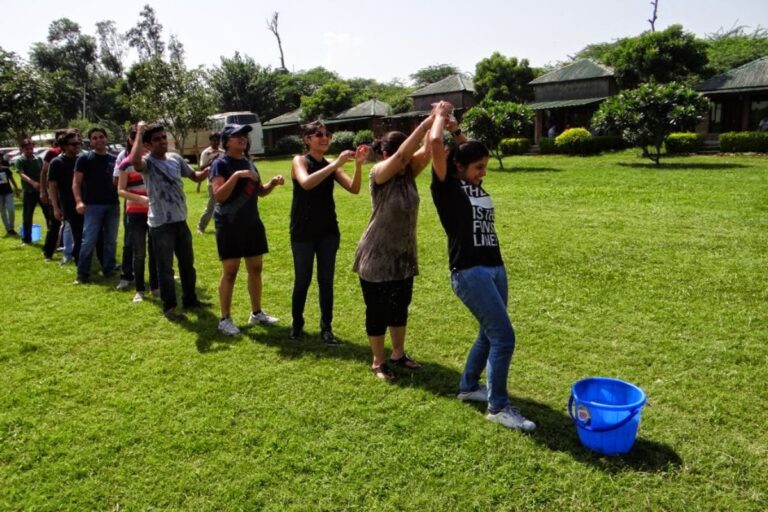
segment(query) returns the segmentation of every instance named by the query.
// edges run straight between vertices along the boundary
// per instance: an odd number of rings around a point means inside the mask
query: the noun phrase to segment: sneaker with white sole
[[[486,386],[480,385],[478,389],[471,391],[460,392],[457,394],[457,398],[462,401],[488,402],[488,391]]]
[[[507,405],[506,407],[495,413],[488,411],[486,418],[490,421],[496,422],[508,428],[520,430],[526,432],[533,432],[536,428],[536,424],[523,416],[517,408]]]
[[[218,330],[223,333],[229,336],[236,336],[240,335],[240,331],[234,324],[231,318],[225,318],[219,321]]]
[[[280,319],[271,316],[261,310],[255,313],[252,312],[249,317],[248,322],[250,324],[275,325]]]
[[[119,291],[124,291],[128,289],[130,287],[131,283],[130,281],[123,279],[122,278],[116,286],[116,290]]]
[[[136,292],[132,300],[133,303],[136,303],[143,302],[144,298],[144,293],[142,292]]]

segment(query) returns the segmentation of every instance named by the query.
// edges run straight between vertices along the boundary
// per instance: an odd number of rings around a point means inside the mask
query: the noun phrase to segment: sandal
[[[393,381],[396,377],[386,362],[371,368],[371,370],[377,378],[386,381]]]
[[[397,359],[389,359],[390,363],[396,366],[402,367],[411,370],[417,370],[423,367],[417,362],[413,359],[407,354],[404,354],[401,358]]]

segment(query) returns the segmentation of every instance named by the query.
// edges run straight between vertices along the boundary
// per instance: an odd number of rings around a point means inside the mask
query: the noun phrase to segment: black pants
[[[407,325],[408,307],[412,299],[413,277],[401,280],[378,282],[371,282],[360,279],[361,286],[366,306],[366,332],[368,336],[381,336],[385,334],[387,326],[398,327]]]
[[[137,292],[142,292],[146,291],[145,284],[145,275],[144,271],[147,252],[147,246],[149,242],[149,251],[148,264],[150,288],[153,290],[159,287],[155,253],[152,244],[151,236],[148,242],[148,236],[149,230],[147,222],[147,214],[139,213],[125,215],[126,220],[125,224],[126,232],[126,244],[130,247],[132,252],[126,256],[124,252],[123,257],[131,260],[131,270],[135,278],[135,287]],[[122,268],[125,270],[125,263]]]
[[[46,237],[43,247],[43,251],[46,258],[51,258],[56,250],[61,223],[54,217],[51,205],[44,205],[40,199],[39,191],[35,190],[25,190],[23,196],[22,204],[23,210],[22,241],[26,243],[31,243],[31,228],[33,223],[34,211],[36,206],[40,206],[46,222]]]
[[[317,262],[317,279],[321,317],[320,326],[321,330],[330,330],[333,318],[334,289],[333,291],[336,256],[339,246],[339,235],[334,234],[326,236],[316,241],[291,243],[293,257],[295,278],[292,296],[292,324],[294,328],[301,329],[304,325],[304,312],[308,289],[311,283],[315,258]]]
[[[185,221],[166,224],[158,227],[151,227],[149,231],[154,247],[161,298],[164,312],[177,307],[174,278],[173,263],[173,256],[176,255],[183,293],[182,302],[185,307],[195,305],[198,301],[195,290],[196,282],[196,274],[194,266],[194,258],[191,233]]]
[[[132,281],[134,278],[133,255],[132,240],[128,232],[128,215],[126,211],[126,201],[124,201],[122,210],[123,218],[124,238],[123,242],[122,259],[121,273],[120,280]],[[145,217],[145,224],[146,222],[146,215]]]

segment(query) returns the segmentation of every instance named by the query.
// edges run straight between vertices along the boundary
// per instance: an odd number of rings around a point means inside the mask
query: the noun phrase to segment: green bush
[[[768,152],[768,132],[727,132],[720,135],[720,148],[722,152]]]
[[[371,144],[374,140],[374,135],[371,130],[365,129],[367,130],[361,130],[356,133],[354,137],[354,147],[357,147],[363,144]]]
[[[669,154],[675,154],[694,153],[702,149],[704,142],[704,136],[699,134],[688,132],[678,132],[676,133],[672,133],[666,138],[665,142],[666,152]]]
[[[530,139],[522,138],[507,138],[500,141],[499,149],[505,156],[526,154],[531,147],[531,143]]]
[[[555,146],[559,152],[570,155],[582,155],[593,154],[597,152],[590,133],[586,128],[572,128],[565,131],[555,138]]]
[[[543,154],[554,154],[558,152],[555,142],[555,138],[545,138],[540,139],[539,145],[540,153]]]
[[[627,149],[629,145],[622,137],[613,135],[604,135],[602,136],[593,136],[592,142],[595,152],[598,153],[605,151],[613,151]]]
[[[301,138],[296,135],[288,135],[279,139],[275,145],[274,154],[277,155],[294,155],[302,153],[304,149],[304,144]]]
[[[329,147],[329,153],[338,154],[344,150],[353,149],[355,148],[354,142],[355,136],[354,132],[348,131],[341,131],[333,133],[333,138]]]

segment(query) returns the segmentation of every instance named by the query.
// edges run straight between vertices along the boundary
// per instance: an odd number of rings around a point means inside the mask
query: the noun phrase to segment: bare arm
[[[334,160],[325,167],[311,174],[309,174],[305,156],[295,156],[292,162],[292,176],[304,190],[310,190],[316,187],[327,177],[335,173],[348,161],[354,157],[355,152],[349,150],[345,150]]]
[[[418,176],[429,163],[431,158],[431,147],[428,143],[429,132],[427,132],[424,137],[422,146],[415,152],[410,162],[410,167],[414,177]]]
[[[378,184],[383,184],[389,180],[407,166],[410,162],[422,138],[428,131],[435,119],[434,110],[425,120],[421,122],[415,130],[408,136],[395,153],[375,166],[372,171],[374,174],[374,181]]]
[[[277,175],[270,180],[266,186],[261,186],[261,187],[258,193],[259,197],[263,197],[269,195],[275,187],[279,186],[284,184],[284,179],[282,175]]]
[[[82,190],[83,173],[75,169],[72,186],[73,195],[75,200],[77,212],[81,214],[81,215],[85,213],[85,205],[82,200],[81,190]]]
[[[130,154],[131,160],[131,164],[136,171],[141,171],[146,167],[143,158],[143,135],[147,124],[141,120],[137,125],[137,134]]]
[[[117,187],[118,195],[128,200],[147,205],[149,204],[149,200],[147,196],[136,194],[127,190],[128,176],[128,172],[121,170],[118,178],[117,179]]]
[[[447,173],[447,157],[443,140],[443,134],[447,118],[441,115],[435,121],[430,130],[428,142],[431,148],[434,173],[440,182],[445,181]]]
[[[54,216],[57,220],[61,221],[63,217],[58,200],[58,183],[55,181],[48,181],[48,191],[53,211]]]
[[[354,154],[355,164],[355,171],[353,177],[350,179],[348,175],[341,169],[337,169],[335,175],[335,180],[346,190],[354,194],[358,194],[360,190],[362,169],[363,163],[367,160],[370,149],[368,145],[359,145]]]
[[[17,160],[13,165],[19,174],[21,178],[22,182],[25,182],[36,190],[39,190],[40,186],[39,182],[32,179],[24,173],[23,168],[19,164]]]
[[[40,180],[40,199],[43,204],[49,204],[48,181],[48,174],[50,162],[44,161],[41,171]]]

